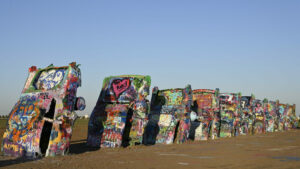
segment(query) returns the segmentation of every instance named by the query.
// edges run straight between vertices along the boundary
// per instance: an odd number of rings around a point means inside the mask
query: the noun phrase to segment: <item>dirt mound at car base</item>
[[[137,146],[126,148],[104,149],[96,150],[85,147],[86,139],[86,129],[78,127],[74,129],[72,143],[70,151],[70,155],[44,158],[33,161],[21,159],[15,159],[8,157],[0,156],[0,166],[7,168],[108,168],[112,169],[117,168],[144,168],[148,169],[163,168],[249,168],[300,168],[300,130],[293,130],[285,132],[270,133],[251,136],[242,136],[231,138],[205,141],[189,142],[184,144],[162,145],[160,144],[152,146]]]

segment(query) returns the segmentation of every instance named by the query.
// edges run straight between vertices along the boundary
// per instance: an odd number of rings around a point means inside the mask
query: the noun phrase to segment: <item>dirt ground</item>
[[[285,132],[269,133],[261,135],[247,136],[206,141],[191,142],[179,145],[169,145],[139,146],[125,148],[105,149],[95,150],[89,149],[85,146],[87,131],[87,125],[82,125],[74,129],[72,141],[69,155],[64,156],[50,157],[34,160],[15,159],[1,155],[0,158],[0,167],[9,168],[84,168],[131,169],[135,168],[140,169],[170,169],[217,168],[300,168],[300,130],[293,130]],[[1,137],[4,130],[0,130]]]

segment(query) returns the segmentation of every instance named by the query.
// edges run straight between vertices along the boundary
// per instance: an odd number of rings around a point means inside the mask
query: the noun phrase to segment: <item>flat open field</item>
[[[124,148],[106,149],[94,150],[88,149],[85,145],[85,141],[87,133],[87,120],[78,120],[74,129],[72,141],[69,155],[54,157],[49,157],[31,161],[0,156],[0,167],[9,168],[97,168],[120,169],[124,168],[153,169],[169,168],[174,169],[180,168],[184,169],[199,168],[300,168],[300,130],[292,130],[287,132],[269,133],[263,135],[245,136],[215,140],[194,142],[178,145],[167,145],[139,146]],[[1,137],[4,130],[0,130]]]

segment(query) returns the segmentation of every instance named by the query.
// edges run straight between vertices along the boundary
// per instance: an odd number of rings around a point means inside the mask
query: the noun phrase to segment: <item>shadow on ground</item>
[[[85,152],[91,151],[95,151],[100,149],[98,148],[92,148],[87,146],[86,143],[86,139],[82,139],[84,140],[71,141],[70,149],[69,151],[69,155],[74,154],[81,154]],[[28,162],[35,161],[42,159],[42,158],[31,159],[25,158],[18,158],[8,157],[4,157],[4,159],[1,159],[0,162],[0,167],[4,167],[17,164],[24,163]],[[46,158],[48,157],[43,157]]]
[[[32,161],[36,161],[42,159],[40,158],[35,159],[19,158],[13,158],[15,159],[0,160],[0,167],[4,167],[17,164],[24,163]]]
[[[86,139],[81,140],[71,141],[70,150],[69,149],[69,154],[80,154],[90,151],[95,151],[101,149],[99,148],[88,147],[86,143],[87,142]]]

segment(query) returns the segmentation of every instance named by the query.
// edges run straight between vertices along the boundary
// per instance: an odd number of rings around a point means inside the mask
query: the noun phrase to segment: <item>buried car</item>
[[[151,105],[151,110],[149,120],[149,124],[147,127],[145,135],[147,142],[144,144],[152,144],[156,143],[171,144],[176,141],[178,143],[183,143],[188,139],[190,126],[190,111],[192,96],[191,86],[189,85],[185,88],[168,89],[164,90],[158,90],[158,87],[154,87],[152,92]]]
[[[252,111],[252,102],[254,99],[254,95],[250,95],[252,96],[242,96],[241,99],[241,117],[240,130],[240,134],[243,135],[247,135],[252,133],[252,126],[254,118]]]
[[[282,131],[287,130],[287,127],[285,126],[287,117],[287,113],[288,109],[286,104],[279,103],[278,110],[278,122],[279,120],[278,124],[279,122],[278,127],[278,131]]]
[[[254,119],[253,130],[253,134],[258,134],[265,133],[266,126],[265,125],[265,115],[263,101],[259,100],[260,99],[256,99],[254,100],[253,101],[253,113],[255,118]]]
[[[35,158],[39,156],[49,156],[62,155],[68,152],[72,133],[72,127],[77,116],[74,110],[84,110],[85,106],[85,100],[81,97],[76,97],[77,89],[81,84],[81,73],[78,65],[74,62],[69,64],[69,66],[59,67],[55,67],[51,65],[43,69],[38,69],[33,65],[29,70],[29,75],[27,79],[19,101],[15,105],[9,115],[7,126],[3,136],[2,150],[5,155],[20,157],[28,157]]]
[[[291,129],[296,128],[297,124],[297,120],[296,120],[297,118],[295,117],[297,117],[295,113],[295,106],[296,108],[295,104],[292,105],[288,104],[287,107],[287,116],[286,125],[288,129]]]
[[[209,138],[214,139],[218,138],[220,121],[219,102],[219,89],[217,88],[216,90],[206,89],[199,89],[193,90],[193,103],[192,110],[197,113],[196,114],[196,118],[194,120],[192,117],[192,113],[191,116],[191,124],[190,135],[189,137],[193,140],[208,140]]]
[[[95,107],[90,117],[88,129],[87,145],[93,147],[116,147],[140,144],[142,143],[144,128],[147,123],[148,103],[146,98],[149,94],[149,89],[151,82],[151,76],[131,75],[122,75],[120,76],[112,76],[104,79],[102,89]]]
[[[220,137],[229,137],[238,135],[239,131],[240,112],[239,107],[240,109],[240,100],[241,94],[239,93],[221,93],[220,96],[220,112],[221,120],[220,133]]]
[[[278,107],[279,101],[270,101],[266,99],[264,101],[265,122],[266,133],[267,132],[273,132],[277,131],[278,125]]]

